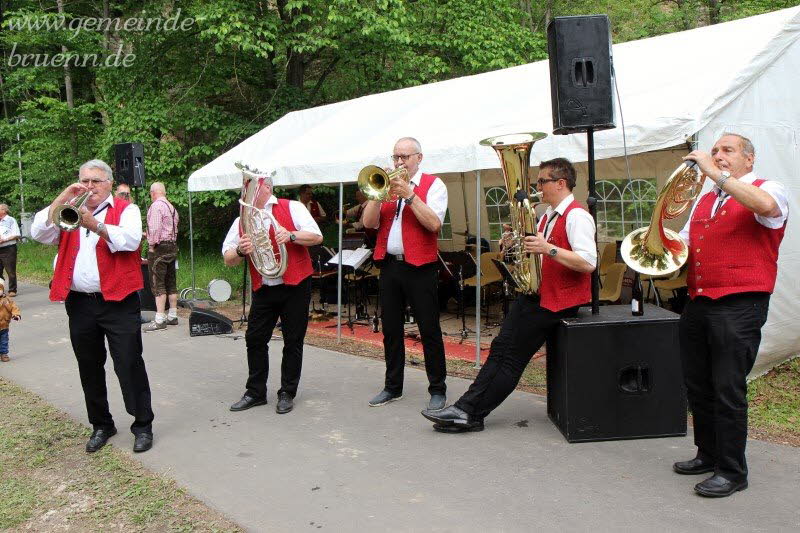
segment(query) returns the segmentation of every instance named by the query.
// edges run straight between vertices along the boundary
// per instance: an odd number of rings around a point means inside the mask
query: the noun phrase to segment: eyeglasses
[[[396,162],[402,160],[403,162],[407,162],[410,157],[414,155],[418,155],[419,153],[418,151],[417,153],[407,154],[408,155],[396,154],[391,156],[393,161]]]
[[[560,180],[561,179],[551,179],[553,178],[547,179],[541,178],[537,180],[537,184],[541,186],[548,182],[556,182]]]
[[[109,181],[106,179],[82,179],[78,181],[80,182],[79,183],[87,187],[90,183],[94,185],[97,185],[104,182]]]

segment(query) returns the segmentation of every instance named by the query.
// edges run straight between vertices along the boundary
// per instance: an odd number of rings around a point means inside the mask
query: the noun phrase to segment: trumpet
[[[676,218],[688,209],[701,190],[704,178],[695,161],[687,160],[676,169],[667,181],[657,198],[649,226],[637,229],[627,235],[621,244],[620,253],[625,263],[637,272],[653,276],[662,276],[667,275],[681,268],[688,257],[688,247],[686,242],[674,231],[664,227],[664,221]]]
[[[389,172],[375,165],[367,165],[359,173],[357,181],[359,189],[369,200],[382,201],[386,201],[390,199],[390,183],[393,178],[398,177],[408,182],[410,179],[406,167],[400,167]]]
[[[88,190],[76,197],[70,202],[58,206],[51,212],[51,220],[53,224],[57,226],[62,230],[67,232],[76,230],[80,227],[81,217],[80,210],[85,204],[92,192]]]

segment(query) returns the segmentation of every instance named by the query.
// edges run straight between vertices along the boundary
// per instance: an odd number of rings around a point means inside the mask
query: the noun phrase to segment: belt
[[[388,260],[401,261],[401,262],[405,261],[405,255],[403,254],[391,254],[387,253],[384,259],[384,260]]]
[[[70,295],[76,296],[87,297],[95,299],[103,299],[103,296],[101,292],[91,292],[87,293],[87,292],[76,291],[70,290]]]

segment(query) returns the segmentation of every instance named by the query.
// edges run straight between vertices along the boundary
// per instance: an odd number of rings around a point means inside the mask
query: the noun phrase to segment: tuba
[[[254,204],[266,176],[258,174],[256,170],[251,170],[247,166],[237,163],[236,165],[243,173],[243,183],[240,198],[240,225],[242,232],[249,236],[255,249],[249,256],[254,267],[265,278],[272,279],[282,277],[288,265],[287,250],[285,244],[275,246],[269,230],[277,231],[281,226],[277,221],[266,209],[257,207]]]
[[[657,197],[649,226],[637,229],[627,235],[621,244],[620,253],[625,263],[636,272],[653,276],[665,276],[681,268],[687,259],[688,253],[687,243],[674,231],[664,227],[664,221],[676,218],[688,209],[701,190],[704,177],[694,161],[687,160],[674,171]]]
[[[93,192],[87,190],[69,202],[58,206],[51,212],[51,222],[65,232],[74,231],[80,227],[81,217],[80,210]]]
[[[539,193],[532,194],[529,173],[531,149],[534,143],[546,137],[545,133],[533,132],[503,135],[480,140],[480,145],[492,147],[500,158],[502,172],[509,200],[510,214],[510,223],[512,228],[511,243],[507,251],[515,265],[512,274],[519,290],[526,294],[538,294],[541,278],[541,258],[539,254],[528,254],[523,251],[523,237],[537,234],[537,217],[534,208],[541,202],[531,202]]]
[[[387,201],[391,198],[389,192],[391,178],[399,177],[408,182],[410,178],[406,167],[400,167],[389,172],[375,165],[367,165],[359,173],[357,181],[358,186],[361,191],[369,200],[382,201]]]

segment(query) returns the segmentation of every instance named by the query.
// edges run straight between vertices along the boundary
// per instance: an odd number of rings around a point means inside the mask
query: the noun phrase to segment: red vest
[[[572,307],[585,304],[591,301],[591,273],[578,272],[567,267],[548,257],[542,256],[542,278],[540,288],[540,304],[543,308],[556,312]],[[573,201],[556,220],[547,241],[557,247],[572,251],[566,229],[566,219],[572,209],[583,209],[577,201]],[[539,232],[543,234],[547,221],[544,217],[540,223]]]
[[[404,205],[402,216],[402,237],[405,261],[418,267],[438,260],[438,232],[432,232],[426,229],[417,219],[410,206]],[[382,202],[380,212],[380,219],[376,244],[374,254],[374,259],[381,260],[385,258],[390,230],[396,214],[398,200],[393,202]],[[436,176],[422,173],[420,183],[414,190],[416,197],[414,201],[421,201],[426,203],[428,191],[437,178]]]
[[[773,292],[776,280],[778,251],[786,226],[776,229],[767,228],[757,221],[753,212],[744,207],[735,199],[731,197],[711,216],[717,195],[713,191],[706,194],[699,200],[691,219],[687,280],[690,297],[703,296],[715,299],[731,294],[746,292]],[[752,185],[759,186],[766,180],[756,179]]]
[[[311,200],[308,205],[308,209],[313,218],[317,219],[317,217],[321,216],[321,212],[320,207],[317,201],[313,200]]]
[[[285,242],[288,263],[287,268],[282,278],[285,285],[297,285],[313,273],[313,267],[307,247],[291,242]],[[272,206],[272,215],[280,225],[291,232],[298,230],[292,220],[290,209],[290,201],[286,199],[278,199],[278,203]],[[258,290],[263,284],[262,276],[256,269],[249,257],[248,262],[252,283],[252,291]],[[269,231],[273,248],[277,250],[278,246],[274,237],[274,227],[271,226]],[[239,234],[242,234],[241,223]]]
[[[96,246],[96,250],[101,292],[106,301],[120,301],[133,292],[143,288],[143,280],[141,270],[141,255],[139,250],[111,252],[106,241],[100,237]],[[64,301],[69,293],[80,242],[80,232],[86,230],[82,227],[70,232],[61,231],[60,237],[58,257],[50,292],[50,301]],[[130,203],[115,197],[113,206],[109,205],[104,221],[105,225],[118,225],[122,212]]]

